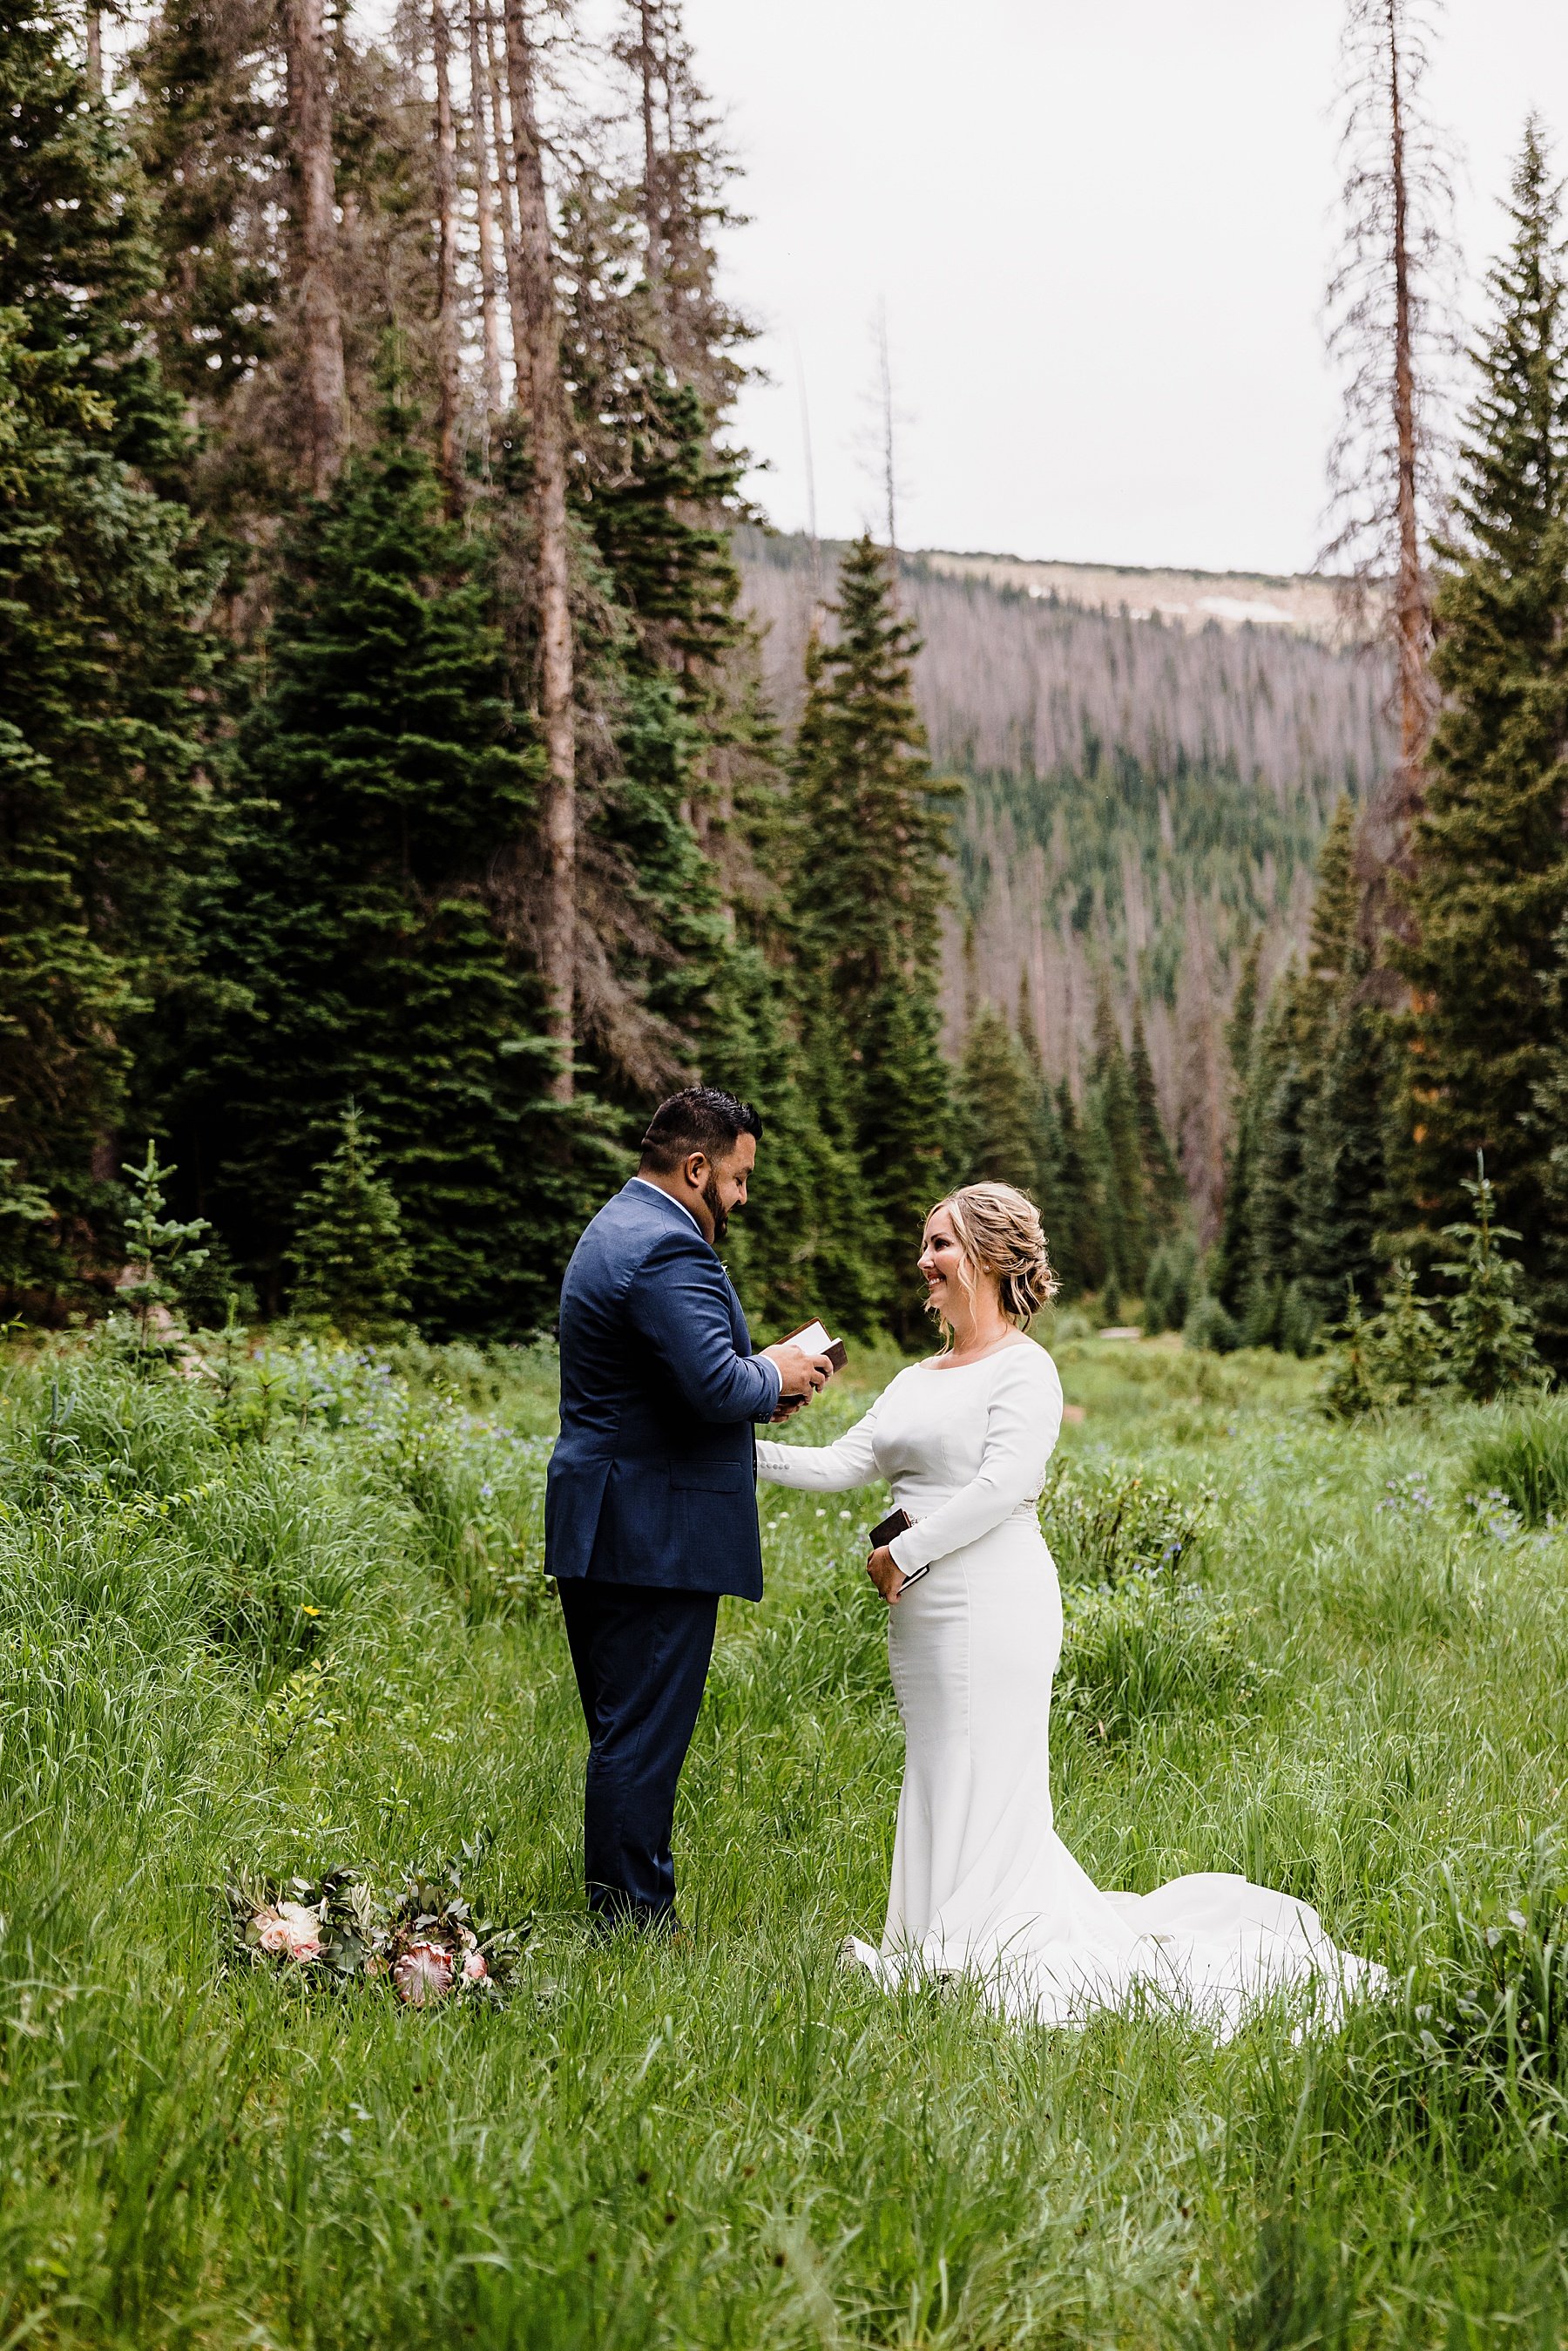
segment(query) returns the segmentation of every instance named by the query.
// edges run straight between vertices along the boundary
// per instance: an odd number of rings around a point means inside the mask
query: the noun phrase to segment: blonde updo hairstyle
[[[961,1187],[936,1203],[929,1214],[947,1210],[961,1251],[958,1279],[972,1297],[978,1272],[992,1275],[998,1280],[1001,1308],[1008,1322],[1025,1329],[1037,1312],[1055,1295],[1059,1285],[1051,1267],[1038,1208],[1023,1193],[1002,1182],[977,1182]]]

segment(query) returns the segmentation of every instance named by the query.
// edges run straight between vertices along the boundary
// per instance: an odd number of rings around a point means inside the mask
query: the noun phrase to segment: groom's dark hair
[[[711,1086],[692,1086],[667,1099],[658,1107],[641,1142],[641,1164],[661,1174],[670,1173],[689,1155],[701,1150],[714,1165],[729,1157],[740,1135],[747,1133],[760,1141],[763,1132],[763,1119],[755,1109],[730,1092]]]

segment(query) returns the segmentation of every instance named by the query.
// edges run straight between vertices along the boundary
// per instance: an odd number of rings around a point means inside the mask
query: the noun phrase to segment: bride
[[[1026,1325],[1054,1291],[1038,1212],[1023,1194],[1002,1183],[965,1186],[930,1211],[919,1260],[930,1310],[950,1335],[944,1351],[901,1372],[856,1426],[825,1448],[759,1441],[758,1473],[773,1483],[815,1491],[842,1490],[884,1478],[913,1524],[870,1555],[867,1571],[889,1607],[889,1667],[907,1742],[887,1918],[880,1951],[855,1941],[854,1954],[887,1983],[909,1970],[975,1976],[1007,2013],[1060,2024],[1123,2001],[1137,1983],[1159,1989],[1228,2035],[1261,1993],[1312,1989],[1324,2013],[1337,2014],[1347,1993],[1380,1980],[1382,1971],[1336,1950],[1308,1905],[1227,1874],[1188,1875],[1145,1896],[1098,1891],[1054,1832],[1049,1764],[1049,1706],[1064,1628],[1057,1573],[1039,1527],[1035,1505],[1063,1417],[1061,1384],[1050,1355],[1026,1335]]]

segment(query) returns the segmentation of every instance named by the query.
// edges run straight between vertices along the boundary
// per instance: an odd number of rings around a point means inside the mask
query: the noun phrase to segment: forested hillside
[[[923,643],[915,666],[916,692],[937,765],[965,783],[957,829],[958,890],[947,929],[943,992],[947,1042],[956,1056],[981,1003],[1014,1014],[1024,1000],[1049,1073],[1079,1093],[1094,1060],[1099,1001],[1107,994],[1126,1037],[1140,1007],[1165,1123],[1180,1137],[1187,1179],[1210,1225],[1218,1208],[1228,1127],[1227,1021],[1247,952],[1262,932],[1265,986],[1303,941],[1316,846],[1339,796],[1361,799],[1387,760],[1387,673],[1380,654],[1334,651],[1289,628],[1184,627],[1090,610],[949,572],[915,557],[900,562],[899,597]],[[795,703],[816,578],[832,575],[836,549],[814,558],[808,541],[745,530],[737,537],[747,604],[764,629],[766,676],[785,714]]]

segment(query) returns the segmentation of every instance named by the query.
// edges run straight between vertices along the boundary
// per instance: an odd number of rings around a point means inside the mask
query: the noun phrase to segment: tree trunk
[[[337,276],[337,245],[330,112],[325,56],[322,0],[286,0],[286,23],[293,224],[301,319],[305,455],[313,495],[325,497],[341,467],[346,444],[346,378]]]
[[[1393,200],[1393,255],[1395,277],[1395,422],[1397,440],[1398,559],[1395,613],[1399,679],[1400,753],[1408,799],[1417,797],[1417,778],[1425,749],[1429,714],[1427,664],[1430,643],[1431,618],[1419,540],[1417,496],[1416,395],[1412,338],[1406,138],[1397,0],[1387,0],[1386,14],[1391,136],[1390,172]]]
[[[569,593],[566,405],[560,362],[560,329],[554,279],[554,254],[535,104],[533,47],[520,0],[504,0],[519,235],[519,259],[526,322],[531,403],[538,630],[540,642],[540,708],[548,768],[542,826],[546,873],[546,899],[541,956],[550,1030],[561,1055],[555,1085],[559,1099],[570,1100],[573,1083],[576,868],[575,762],[574,653]]]
[[[102,16],[99,7],[88,5],[86,17],[87,76],[89,92],[97,99],[103,95],[102,42]]]
[[[514,406],[524,414],[532,408],[526,319],[514,204],[515,178],[502,74],[492,37],[490,0],[483,0],[487,89],[493,137],[503,250],[507,290],[514,376]]]
[[[463,485],[458,448],[458,415],[461,386],[457,275],[457,196],[456,144],[451,90],[450,28],[445,0],[431,0],[436,109],[434,177],[438,215],[437,415],[438,464],[449,515],[455,517],[462,510]]]
[[[634,0],[639,12],[639,63],[644,152],[643,208],[647,243],[645,267],[649,287],[658,292],[664,276],[659,161],[656,135],[653,95],[655,68],[653,42],[654,0]]]
[[[470,116],[475,181],[478,242],[482,288],[483,381],[487,421],[502,412],[503,396],[498,325],[498,285],[495,266],[494,187],[486,120],[488,78],[484,59],[488,26],[483,41],[479,0],[467,0],[470,83]]]

